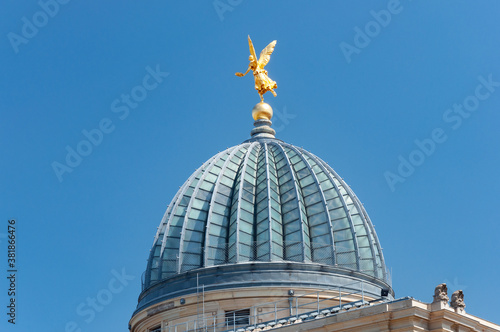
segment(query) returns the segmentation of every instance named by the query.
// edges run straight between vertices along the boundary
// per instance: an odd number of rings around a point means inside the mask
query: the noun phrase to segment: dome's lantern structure
[[[215,155],[194,172],[179,190],[169,205],[157,231],[142,281],[142,291],[137,309],[131,321],[132,332],[150,331],[157,312],[168,312],[161,319],[161,326],[200,316],[200,286],[203,286],[203,313],[207,304],[215,318],[229,310],[238,310],[278,299],[290,299],[291,295],[310,291],[335,292],[339,294],[361,294],[363,299],[378,299],[382,294],[391,299],[393,295],[381,247],[374,228],[363,206],[344,180],[326,163],[310,152],[275,138],[275,132],[271,127],[272,107],[262,101],[251,110],[255,122],[250,139]]]

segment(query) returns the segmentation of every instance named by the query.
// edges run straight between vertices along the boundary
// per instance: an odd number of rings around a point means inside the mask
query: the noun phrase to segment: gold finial
[[[273,90],[277,88],[276,82],[272,80],[268,77],[267,72],[264,68],[270,60],[270,57],[274,50],[275,46],[277,42],[276,40],[273,41],[263,49],[258,60],[255,51],[254,47],[250,38],[248,35],[248,39],[250,51],[250,55],[249,57],[250,63],[246,72],[244,73],[237,72],[235,75],[239,77],[243,77],[252,69],[255,81],[255,88],[258,92],[260,96],[261,102],[262,104],[264,100],[263,96],[266,92],[270,91],[276,97],[277,93]]]
[[[270,105],[266,103],[262,102],[260,102],[253,107],[252,112],[252,116],[255,121],[263,119],[267,120],[271,120],[271,119],[273,115],[273,111]]]

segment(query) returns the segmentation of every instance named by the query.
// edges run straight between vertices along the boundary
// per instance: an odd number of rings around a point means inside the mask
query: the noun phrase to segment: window
[[[155,327],[148,330],[150,332],[159,332],[163,331],[161,329],[161,325],[157,325],[159,326],[155,326]]]
[[[250,323],[250,309],[241,309],[243,310],[227,311],[225,313],[226,326],[241,325],[249,325]]]

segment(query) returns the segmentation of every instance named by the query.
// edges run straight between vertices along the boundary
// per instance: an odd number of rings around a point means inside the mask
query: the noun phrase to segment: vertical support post
[[[296,297],[296,317],[298,320],[298,297]]]
[[[216,331],[216,316],[214,316],[213,331],[214,332]]]
[[[233,329],[235,332],[235,311],[233,311]]]
[[[257,325],[258,321],[257,312],[257,307],[252,308],[254,309],[254,325]]]
[[[277,323],[277,304],[275,301],[274,307],[275,319],[275,323]]]
[[[204,326],[208,325],[205,322],[205,310],[204,295],[205,297],[204,290],[204,283],[202,286],[202,296],[203,304],[202,302],[203,308],[203,313],[202,320]],[[205,330],[206,332],[206,327]]]
[[[342,306],[342,298],[341,291],[341,287],[339,287],[339,307],[341,310]]]
[[[364,304],[364,286],[363,288],[364,284],[365,283],[361,282],[362,296],[362,304]]]
[[[318,316],[320,311],[319,296],[319,290],[317,293],[317,310]]]

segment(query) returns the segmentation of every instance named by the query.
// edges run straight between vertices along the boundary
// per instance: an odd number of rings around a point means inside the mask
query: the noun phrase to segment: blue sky
[[[377,230],[398,297],[410,296],[430,303],[435,285],[447,281],[450,291],[463,288],[468,312],[500,324],[500,316],[494,302],[499,280],[500,225],[497,209],[500,190],[498,145],[500,141],[500,34],[498,1],[294,1],[150,1],[146,3],[126,2],[41,1],[5,2],[0,13],[0,71],[1,146],[0,267],[5,275],[7,219],[17,219],[17,326],[6,323],[7,279],[0,281],[1,331],[64,331],[79,328],[83,331],[125,331],[140,292],[140,279],[157,226],[176,191],[196,168],[217,152],[246,140],[252,128],[251,109],[259,100],[251,77],[237,78],[233,73],[246,70],[248,57],[247,34],[251,35],[258,52],[275,38],[279,42],[267,68],[270,77],[278,83],[277,97],[264,96],[275,110],[274,124],[279,139],[305,148],[329,163],[349,184],[365,206]],[[92,311],[86,300],[100,295],[107,303]]]

